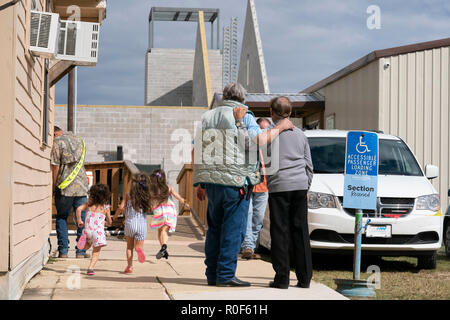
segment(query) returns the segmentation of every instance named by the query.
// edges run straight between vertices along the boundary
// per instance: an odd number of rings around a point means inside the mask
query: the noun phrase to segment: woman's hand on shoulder
[[[235,120],[240,120],[244,118],[247,112],[247,108],[243,107],[239,106],[241,107],[236,107],[233,109],[233,113]]]
[[[290,130],[292,130],[294,127],[293,123],[287,118],[283,119],[282,119],[279,124],[280,128],[281,131]]]

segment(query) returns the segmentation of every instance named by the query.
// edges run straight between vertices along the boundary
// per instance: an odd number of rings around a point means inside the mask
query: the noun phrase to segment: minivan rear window
[[[412,153],[404,142],[400,140],[389,140],[379,139],[380,148],[379,155],[380,156],[379,171],[380,175],[422,176],[422,172]],[[312,137],[308,139],[311,151],[311,154],[314,167],[314,173],[331,174],[344,173],[345,165],[345,156],[346,138],[318,137]]]

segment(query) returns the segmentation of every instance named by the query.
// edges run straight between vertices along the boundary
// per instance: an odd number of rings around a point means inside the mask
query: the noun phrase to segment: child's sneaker
[[[144,263],[146,259],[145,255],[141,247],[138,247],[135,249],[138,255],[138,260],[140,263]]]
[[[167,259],[168,259],[167,245],[165,243],[161,248],[159,252],[156,254],[156,258],[159,259],[161,259],[163,257]]]
[[[88,269],[87,271],[87,275],[91,276],[95,275],[94,269]]]
[[[83,250],[86,244],[86,234],[83,232],[82,236],[79,239],[77,243],[77,249],[82,250]]]
[[[124,271],[125,274],[131,274],[133,271],[133,267],[131,266],[127,266],[125,270]]]

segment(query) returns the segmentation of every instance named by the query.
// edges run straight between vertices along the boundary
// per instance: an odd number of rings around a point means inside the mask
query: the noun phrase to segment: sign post
[[[361,209],[357,209],[356,211],[355,218],[355,236],[354,240],[355,246],[354,248],[353,277],[354,280],[360,280],[360,271],[361,253],[362,231],[362,218],[363,214]]]
[[[346,208],[356,209],[355,217],[354,246],[353,281],[336,279],[336,283],[343,294],[350,296],[374,297],[375,293],[372,287],[368,285],[366,281],[360,281],[361,251],[362,233],[363,229],[362,224],[363,210],[376,210],[377,206],[378,164],[379,152],[378,135],[372,132],[358,131],[350,131],[347,136],[345,166],[343,207]]]

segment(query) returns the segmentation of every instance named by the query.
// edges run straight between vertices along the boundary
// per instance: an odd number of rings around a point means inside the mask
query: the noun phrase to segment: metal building
[[[437,165],[440,170],[439,178],[432,180],[433,184],[440,194],[443,212],[447,209],[450,174],[450,144],[449,131],[450,115],[449,111],[450,67],[450,38],[375,51],[365,56],[330,76],[305,89],[302,93],[314,93],[322,95],[325,101],[325,127],[329,129],[354,129],[377,130],[401,137],[410,147],[417,157],[423,169],[428,164]]]

